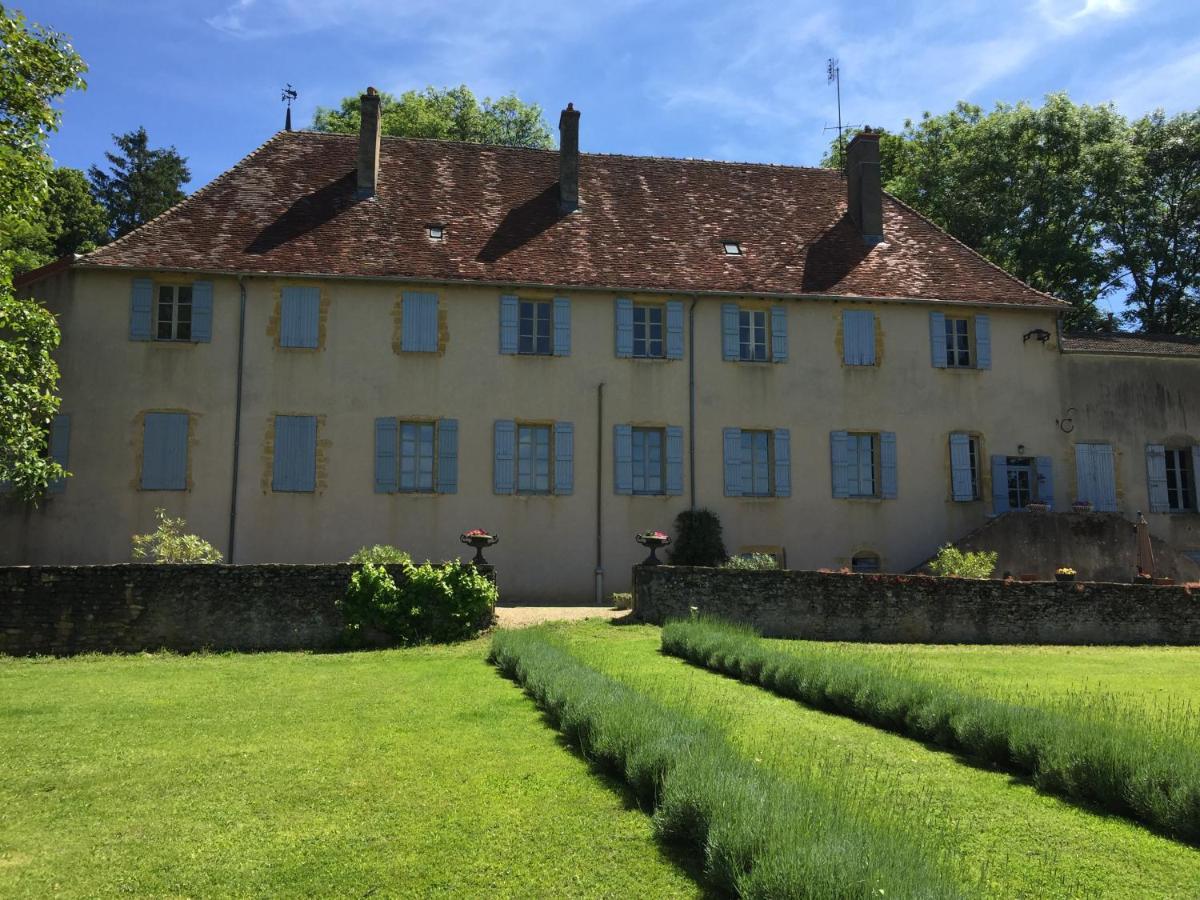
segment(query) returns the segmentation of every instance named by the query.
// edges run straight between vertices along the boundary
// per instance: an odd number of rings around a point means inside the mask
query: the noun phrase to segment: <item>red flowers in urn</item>
[[[460,535],[460,541],[474,548],[476,552],[475,557],[470,561],[477,566],[488,564],[482,553],[483,548],[497,544],[499,540],[498,536],[481,529],[472,529]]]
[[[672,538],[662,531],[652,530],[635,534],[635,541],[640,544],[650,549],[649,556],[640,564],[646,566],[656,566],[662,564],[656,555],[657,548],[671,544]]]

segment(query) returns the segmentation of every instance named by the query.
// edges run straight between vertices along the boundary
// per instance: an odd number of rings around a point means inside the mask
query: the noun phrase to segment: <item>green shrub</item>
[[[662,632],[662,651],[717,672],[739,678],[818,709],[851,717],[872,725],[956,750],[1017,774],[1029,776],[1043,790],[1101,806],[1193,843],[1200,843],[1200,756],[1192,720],[1155,721],[1122,714],[1108,698],[1070,698],[1055,708],[1036,707],[981,696],[914,675],[896,661],[870,662],[843,649],[798,645],[792,651],[777,650],[748,628],[701,617],[667,623]]]
[[[880,812],[879,806],[828,773],[782,777],[742,756],[714,727],[682,710],[661,705],[641,693],[593,669],[553,642],[547,629],[533,628],[498,632],[493,638],[489,658],[503,674],[519,682],[571,744],[599,768],[625,781],[643,808],[652,809],[655,834],[666,845],[687,848],[704,858],[705,876],[718,894],[748,898],[853,897],[950,897],[962,894],[940,851],[914,835],[912,829]]]
[[[419,566],[407,561],[400,563],[403,577],[398,583],[384,566],[369,562],[351,576],[350,584],[341,603],[347,634],[352,641],[361,636],[364,628],[382,632],[405,644],[463,640],[474,636],[490,625],[497,596],[496,586],[471,565],[456,561],[439,566],[427,562]]]
[[[931,573],[936,576],[949,576],[976,579],[989,579],[994,571],[998,558],[998,553],[990,551],[964,552],[955,546],[948,544],[939,549],[937,556],[929,565]]]
[[[718,515],[707,509],[681,511],[675,519],[676,537],[668,552],[671,565],[720,566],[727,558],[723,540],[722,527]]]
[[[765,553],[755,552],[731,557],[722,564],[722,568],[741,570],[774,570],[779,569],[779,563],[775,556]]]
[[[360,565],[370,563],[377,565],[411,563],[411,556],[406,552],[390,545],[375,545],[370,547],[362,547],[351,556],[349,562]]]
[[[633,597],[631,593],[613,593],[610,597],[610,602],[613,608],[620,610],[627,610],[632,609],[632,605]]]
[[[169,518],[164,508],[156,508],[154,512],[159,524],[155,531],[149,534],[132,536],[132,556],[134,560],[147,560],[162,564],[205,564],[220,563],[224,556],[212,545],[197,535],[183,533],[187,522],[182,518]]]

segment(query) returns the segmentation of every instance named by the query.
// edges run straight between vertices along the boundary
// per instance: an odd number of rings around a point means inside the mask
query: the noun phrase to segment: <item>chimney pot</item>
[[[561,112],[559,121],[560,137],[559,161],[560,171],[559,185],[560,193],[560,210],[564,213],[571,213],[580,207],[579,188],[579,111],[575,110],[572,103],[568,103],[567,107]]]
[[[860,230],[864,243],[873,245],[883,241],[882,198],[879,145],[879,134],[868,128],[854,136],[846,150],[848,212]]]
[[[379,156],[381,137],[380,96],[374,87],[368,87],[366,91],[360,98],[360,128],[357,161],[357,195],[360,200],[375,196],[377,188],[379,171]]]

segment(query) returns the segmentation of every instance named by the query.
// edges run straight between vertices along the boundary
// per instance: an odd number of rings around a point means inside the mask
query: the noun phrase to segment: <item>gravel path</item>
[[[501,607],[496,608],[498,627],[505,628],[521,627],[551,621],[575,621],[590,618],[614,619],[628,615],[629,610],[619,610],[607,607],[587,606],[554,607],[546,606]]]

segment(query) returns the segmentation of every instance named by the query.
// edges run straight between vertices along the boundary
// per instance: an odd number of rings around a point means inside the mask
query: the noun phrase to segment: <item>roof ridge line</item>
[[[238,169],[260,153],[287,131],[278,131],[212,180],[157,215],[116,239],[76,258],[77,262],[95,257],[111,248],[117,247],[132,237],[176,212],[192,201],[198,199],[230,177]]]

